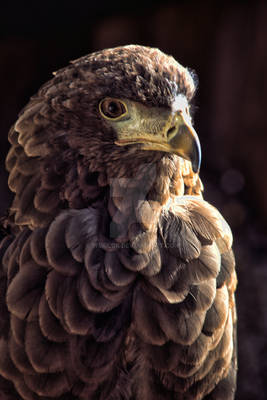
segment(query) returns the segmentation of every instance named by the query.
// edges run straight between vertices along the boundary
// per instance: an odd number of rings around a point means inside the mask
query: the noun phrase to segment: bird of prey
[[[235,330],[236,320],[234,295],[236,280],[231,231],[219,212],[203,199],[199,171],[201,154],[199,141],[190,117],[190,103],[195,90],[194,74],[158,49],[133,45],[99,51],[71,62],[67,67],[60,70],[31,99],[8,134],[11,145],[5,164],[9,172],[9,186],[15,197],[4,221],[0,255],[0,400],[75,400],[229,400],[234,398],[236,369]]]

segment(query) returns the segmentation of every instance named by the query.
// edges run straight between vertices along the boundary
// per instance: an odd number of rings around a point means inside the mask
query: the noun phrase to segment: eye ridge
[[[105,98],[100,102],[99,107],[100,112],[102,116],[108,119],[117,119],[121,117],[127,113],[127,108],[125,103],[120,100],[112,98]]]

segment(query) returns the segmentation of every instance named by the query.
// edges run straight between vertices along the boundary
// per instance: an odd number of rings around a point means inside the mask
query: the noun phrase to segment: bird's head
[[[116,168],[116,162],[133,165],[147,160],[152,161],[167,154],[179,156],[191,161],[194,173],[199,171],[201,156],[199,140],[192,124],[190,113],[190,102],[195,90],[194,80],[191,73],[172,58],[157,49],[134,45],[100,51],[71,62],[69,66],[55,73],[54,79],[42,87],[33,101],[38,104],[35,108],[36,134],[35,138],[22,132],[20,139],[29,155],[43,155],[50,152],[49,146],[56,145],[61,151],[70,148],[87,159],[92,169],[97,170],[101,162],[101,168]],[[46,123],[49,119],[49,127],[41,144],[38,124]],[[28,115],[26,110],[16,124],[17,131],[24,131],[25,119]]]
[[[102,132],[101,146],[107,142],[108,149],[107,153],[117,153],[123,160],[135,158],[139,160],[154,156],[158,158],[158,152],[163,153],[175,154],[191,161],[194,173],[199,171],[201,156],[199,140],[192,124],[190,113],[190,101],[193,95],[195,88],[193,77],[188,70],[183,67],[171,57],[164,54],[157,49],[139,46],[126,46],[99,52],[73,62],[73,66],[85,71],[90,78],[94,87],[92,91],[93,95],[89,119],[94,119],[93,127]]]

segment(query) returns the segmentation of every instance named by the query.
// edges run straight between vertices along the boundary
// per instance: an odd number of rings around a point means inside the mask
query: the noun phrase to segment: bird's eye
[[[100,102],[99,107],[100,112],[102,116],[108,119],[114,119],[112,120],[118,119],[127,113],[127,107],[125,103],[120,100],[112,98],[105,98]]]

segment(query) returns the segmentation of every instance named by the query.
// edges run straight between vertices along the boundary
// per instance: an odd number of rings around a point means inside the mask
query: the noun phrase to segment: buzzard
[[[219,212],[202,198],[202,186],[199,173],[201,155],[199,141],[191,121],[190,104],[195,88],[193,74],[169,56],[154,48],[131,45],[96,52],[74,61],[60,71],[33,96],[9,132],[11,147],[5,164],[9,172],[9,186],[15,196],[3,224],[4,233],[0,249],[0,396],[2,400],[50,400],[155,400],[204,399],[229,400],[234,398],[236,369],[235,331],[236,319],[234,295],[236,280],[231,231]]]

